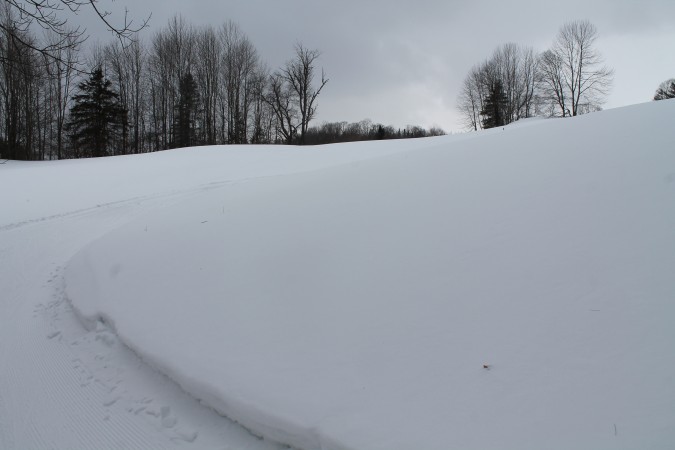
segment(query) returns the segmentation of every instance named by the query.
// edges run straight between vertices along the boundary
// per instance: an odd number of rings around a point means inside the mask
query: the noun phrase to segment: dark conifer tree
[[[91,74],[89,78],[78,85],[79,93],[73,97],[74,104],[70,110],[70,118],[68,124],[68,129],[74,150],[73,157],[99,157],[114,154],[111,150],[111,145],[126,123],[127,111],[120,105],[117,93],[112,89],[110,81],[104,77],[102,69],[98,67]]]
[[[199,97],[197,89],[197,85],[191,73],[187,72],[180,80],[179,91],[179,101],[176,107],[174,129],[174,147],[188,147],[196,144],[196,126],[197,106],[199,102]]]
[[[378,125],[377,134],[377,140],[382,140],[385,138],[386,134],[384,127],[382,125]]]
[[[489,89],[489,93],[485,101],[483,109],[480,114],[483,116],[482,123],[484,129],[506,125],[506,109],[508,106],[508,99],[504,91],[501,81],[498,80],[493,82]]]

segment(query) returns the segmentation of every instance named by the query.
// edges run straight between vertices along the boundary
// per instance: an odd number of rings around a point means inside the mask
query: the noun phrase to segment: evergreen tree
[[[503,86],[501,81],[497,80],[489,88],[489,92],[484,104],[481,114],[483,116],[482,123],[484,129],[506,125],[506,109],[508,106],[508,99],[504,91]]]
[[[81,82],[78,86],[79,93],[73,97],[75,103],[70,110],[70,117],[68,125],[68,130],[75,151],[73,157],[94,157],[107,156],[115,153],[109,150],[115,138],[126,124],[127,112],[119,103],[118,94],[112,89],[110,80],[104,77],[102,69],[98,67],[91,74],[88,80]]]
[[[382,125],[378,125],[378,127],[376,137],[377,140],[382,140],[384,139],[386,135],[384,127]]]
[[[197,85],[190,71],[180,79],[179,92],[179,100],[174,117],[174,147],[188,147],[196,144],[196,126],[197,106],[199,102],[199,97],[197,89]]]
[[[655,94],[653,99],[658,101],[659,100],[663,100],[668,99],[675,98],[675,79],[669,79],[671,80],[664,81],[658,88]]]

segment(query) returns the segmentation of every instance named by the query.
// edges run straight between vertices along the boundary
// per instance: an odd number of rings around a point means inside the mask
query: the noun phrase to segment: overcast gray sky
[[[452,0],[344,0],[338,1],[308,0],[119,0],[102,0],[108,9],[118,11],[126,4],[132,16],[139,18],[152,13],[150,27],[142,32],[147,40],[176,13],[195,25],[212,24],[217,26],[227,20],[237,22],[254,44],[265,62],[274,70],[292,56],[294,43],[300,41],[307,47],[322,50],[319,62],[330,80],[318,100],[319,104],[317,122],[367,119],[400,127],[409,124],[426,126],[439,125],[447,131],[461,131],[461,125],[455,106],[461,83],[472,66],[490,56],[498,45],[509,42],[533,46],[537,51],[548,48],[562,23],[576,19],[588,19],[597,26],[600,36],[596,44],[609,66],[615,69],[614,86],[605,109],[649,101],[661,81],[675,77],[675,1],[671,0],[531,0],[492,1]],[[93,25],[89,30],[95,37],[100,36]]]

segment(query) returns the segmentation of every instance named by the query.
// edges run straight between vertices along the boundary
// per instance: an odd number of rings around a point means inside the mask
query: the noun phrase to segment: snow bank
[[[464,136],[390,143],[404,151],[346,165],[327,160],[322,171],[252,180],[196,193],[187,201],[144,216],[84,248],[69,264],[66,275],[68,297],[84,319],[107,321],[130,347],[205,403],[264,437],[304,449],[667,449],[675,442],[675,361],[672,356],[675,331],[675,129],[671,126],[675,102],[657,102],[580,117]],[[287,174],[306,163],[304,153],[289,155]],[[330,148],[366,152],[368,144],[352,144]],[[209,172],[211,151],[195,151]],[[270,150],[250,148],[264,166]],[[175,166],[176,178],[185,171]]]

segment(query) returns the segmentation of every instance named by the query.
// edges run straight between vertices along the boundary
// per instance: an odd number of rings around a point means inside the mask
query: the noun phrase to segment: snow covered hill
[[[10,194],[0,215],[1,298],[0,357],[6,370],[0,371],[0,448],[273,448],[275,442],[303,449],[671,449],[675,438],[675,201],[675,101],[663,101],[563,120],[538,120],[480,133],[418,140],[344,144],[310,148],[272,147],[214,147],[97,160],[0,164],[0,190]],[[185,395],[182,390],[266,440],[261,442]],[[70,304],[90,331],[78,328]]]
[[[0,190],[3,196],[0,211],[0,449],[138,449],[223,448],[256,450],[281,448],[253,436],[240,426],[205,408],[161,374],[145,365],[102,324],[87,332],[75,317],[64,293],[63,269],[73,254],[90,242],[149,210],[163,207],[210,190],[251,179],[308,170],[356,161],[403,150],[401,145],[378,145],[364,149],[357,147],[326,148],[319,152],[309,148],[271,147],[236,147],[177,150],[145,155],[85,160],[46,162],[0,161]]]
[[[610,111],[568,120],[551,120],[464,137],[400,142],[405,151],[312,171],[231,184],[189,196],[188,200],[148,213],[85,247],[70,263],[66,272],[67,295],[92,328],[99,321],[113,328],[128,346],[204,403],[268,439],[305,449],[533,449],[670,448],[675,440],[675,327],[675,132],[671,126],[675,105],[672,101]],[[373,143],[347,145],[367,152]]]

